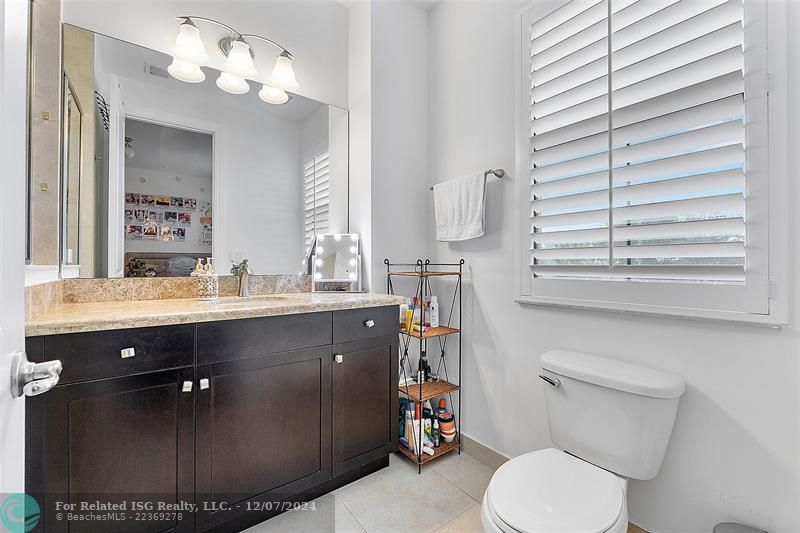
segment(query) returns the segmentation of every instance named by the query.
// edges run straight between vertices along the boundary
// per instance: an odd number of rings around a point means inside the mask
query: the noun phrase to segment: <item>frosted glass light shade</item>
[[[179,32],[174,46],[172,52],[173,57],[179,59],[197,64],[208,59],[205,47],[200,37],[200,31],[189,19],[180,25]]]
[[[248,44],[242,40],[234,40],[230,49],[225,66],[225,70],[230,73],[243,78],[256,76],[257,72],[254,66],[253,58],[250,53],[250,48]]]
[[[248,92],[250,88],[249,85],[245,79],[237,75],[226,72],[222,72],[215,82],[217,86],[224,91],[233,94],[244,94]]]
[[[287,52],[282,52],[276,59],[275,64],[270,79],[270,83],[273,87],[289,91],[294,91],[298,89],[299,85],[296,79],[292,64],[292,60],[289,56]]]
[[[259,91],[258,95],[261,100],[267,103],[274,104],[282,104],[287,102],[289,98],[288,94],[284,90],[267,85],[263,85],[261,90]]]
[[[170,75],[179,80],[190,83],[199,83],[205,80],[205,75],[199,66],[195,64],[174,57],[172,62],[167,69]]]

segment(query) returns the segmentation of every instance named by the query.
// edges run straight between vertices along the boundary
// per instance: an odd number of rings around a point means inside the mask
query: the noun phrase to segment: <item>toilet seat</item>
[[[622,516],[627,521],[625,505],[624,481],[610,472],[556,449],[546,449],[529,453],[508,461],[497,470],[490,483],[485,496],[484,515],[488,514],[494,526],[504,533],[547,533],[558,532],[603,533],[616,530]]]

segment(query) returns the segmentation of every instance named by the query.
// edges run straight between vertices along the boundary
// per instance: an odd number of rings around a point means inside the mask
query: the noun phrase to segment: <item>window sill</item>
[[[647,316],[739,324],[779,329],[786,323],[771,315],[761,315],[715,310],[685,308],[664,306],[622,303],[618,302],[587,300],[578,300],[562,298],[523,295],[514,299],[518,304],[529,305],[600,311]]]

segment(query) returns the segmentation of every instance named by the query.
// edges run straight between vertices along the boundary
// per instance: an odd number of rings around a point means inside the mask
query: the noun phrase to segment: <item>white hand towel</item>
[[[436,233],[437,241],[461,241],[479,237],[484,235],[485,187],[485,177],[483,173],[473,175],[434,185],[434,194]]]

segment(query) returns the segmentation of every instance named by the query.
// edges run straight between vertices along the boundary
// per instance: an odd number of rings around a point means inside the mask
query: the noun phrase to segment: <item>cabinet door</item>
[[[331,478],[330,384],[331,346],[325,346],[206,365],[197,368],[200,382],[208,378],[208,387],[198,391],[197,424],[197,499],[201,509],[198,519],[198,530],[203,531],[250,514],[255,520],[267,518],[274,502],[290,501],[292,497]]]
[[[333,383],[333,471],[336,476],[380,458],[397,449],[398,427],[397,421],[398,401],[398,374],[397,335],[334,345]]]
[[[41,396],[28,399],[26,452],[27,456],[26,491],[32,493],[42,507],[41,521],[37,530],[51,532],[145,533],[193,531],[194,517],[190,507],[180,513],[137,514],[137,506],[145,513],[165,505],[194,504],[194,391],[183,392],[183,382],[193,383],[194,374],[192,367],[126,377],[106,379],[58,386]],[[84,519],[68,521],[63,507],[56,503],[75,505],[75,513]],[[97,503],[123,506],[112,510],[113,516],[100,507],[96,509],[81,509]],[[101,518],[88,519],[90,513]]]

